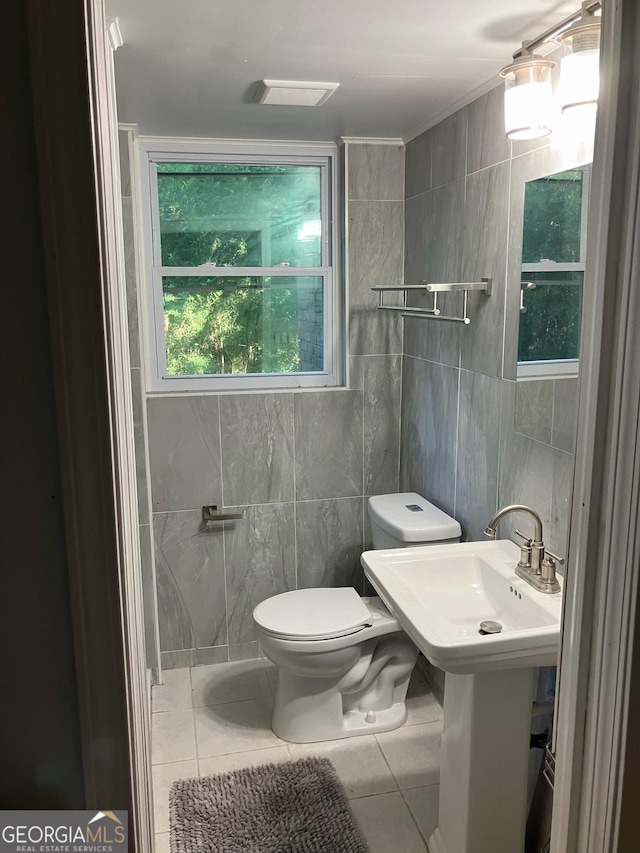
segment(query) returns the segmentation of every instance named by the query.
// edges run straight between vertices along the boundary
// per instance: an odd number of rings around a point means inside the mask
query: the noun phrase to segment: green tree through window
[[[522,262],[522,280],[531,284],[523,293],[523,309],[520,315],[518,347],[518,363],[578,359],[584,271],[583,223],[586,198],[585,170],[572,170],[529,182],[525,186]]]
[[[210,163],[157,163],[158,209],[167,372],[169,376],[281,373],[323,369],[323,277],[310,275],[264,275],[265,268],[314,268],[322,265],[320,167],[310,166]],[[260,268],[260,274],[237,274],[237,268]],[[170,275],[170,267],[183,268]]]

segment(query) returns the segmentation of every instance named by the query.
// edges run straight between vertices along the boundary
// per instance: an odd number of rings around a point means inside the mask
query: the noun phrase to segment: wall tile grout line
[[[458,464],[459,442],[460,414],[461,375],[461,371],[459,368],[457,378],[457,398],[456,405],[455,444],[454,475],[453,515],[457,518],[457,503],[458,481]],[[463,539],[465,534],[463,530]]]
[[[224,586],[225,614],[225,623],[227,650],[227,654],[229,659],[231,654],[231,643],[229,631],[229,617],[228,594],[227,570],[226,549],[227,523],[222,521],[222,555]],[[225,507],[224,500],[224,473],[222,451],[221,403],[218,396],[218,419],[219,441],[220,463],[221,503],[221,509]]]
[[[361,449],[362,471],[362,493],[363,497],[362,506],[362,510],[364,513],[365,478],[365,398],[367,382],[367,372],[363,365],[362,391],[361,406],[362,421],[361,428]],[[361,541],[362,550],[364,550],[365,526],[363,514],[362,524]],[[362,590],[364,593],[364,576],[361,585]]]
[[[409,264],[422,263],[426,244],[423,199],[433,192],[435,183],[458,173],[452,158],[456,156],[454,144],[445,150],[448,131],[452,142],[456,131],[465,146],[464,218],[467,229],[480,216],[485,228],[491,228],[494,208],[500,219],[500,236],[494,238],[499,249],[494,255],[507,288],[516,248],[509,245],[509,236],[517,226],[514,194],[519,192],[521,182],[584,162],[589,156],[588,144],[575,154],[571,165],[555,141],[523,151],[520,144],[504,141],[501,120],[502,102],[497,87],[467,107],[467,124],[461,116],[455,132],[453,123],[444,131],[431,128],[406,145],[411,168],[405,187],[405,261]],[[508,409],[514,389],[510,385],[508,359],[513,343],[507,323],[512,322],[513,303],[506,290],[498,294],[505,299],[488,319],[496,334],[476,339],[479,352],[457,350],[458,389],[456,410],[438,432],[455,433],[456,464],[454,490],[454,514],[466,530],[474,523],[466,506],[482,500],[488,510],[512,499],[534,504],[546,501],[539,495],[538,477],[531,469],[533,458],[544,463],[544,468],[558,464],[568,467],[573,454],[564,450],[561,457],[553,444],[527,437],[527,455],[513,458],[519,439],[512,426]],[[465,475],[467,464],[462,455],[466,448],[460,446],[462,425],[475,414],[466,410],[474,401],[462,398],[465,386],[487,387],[494,396],[497,390],[494,381],[500,382],[497,457],[495,446],[496,436],[477,436],[478,451],[490,477],[495,478],[496,488],[489,493],[484,480],[469,484],[473,490],[469,496]],[[432,434],[433,424],[425,425],[424,409],[430,404],[418,398],[419,390],[405,388],[403,394],[401,424],[411,408],[416,408],[419,426],[413,437],[403,434],[406,446],[401,446],[401,458],[411,450],[416,456],[428,450],[436,465],[442,436]],[[491,210],[476,210],[476,185],[468,180],[480,176],[480,182],[492,187],[497,167],[501,170],[501,184],[506,181],[508,200],[501,195],[499,209],[492,203]],[[403,342],[403,368],[416,371],[420,361],[446,366],[444,348],[427,347],[429,358],[421,358],[422,350],[412,353],[406,352],[406,337]],[[565,507],[567,487],[564,474],[553,481],[550,494],[553,506]],[[551,519],[551,533],[560,536],[566,517]],[[444,204],[456,181],[439,186]],[[431,169],[429,185],[426,189],[422,162]],[[428,261],[437,264],[440,249],[435,245]],[[431,496],[437,501],[443,492],[437,487]],[[437,394],[445,376],[437,379],[434,390]],[[442,171],[434,175],[436,161],[442,164]],[[437,150],[433,141],[437,136],[441,147]],[[483,353],[483,347],[491,347],[491,353]],[[495,411],[490,418],[495,423]]]
[[[364,351],[358,363],[364,374],[361,388],[350,387],[299,391],[292,389],[228,393],[149,394],[160,429],[154,439],[158,458],[151,461],[154,478],[167,490],[163,510],[154,513],[155,522],[173,526],[160,537],[172,548],[171,570],[179,581],[194,589],[191,575],[203,561],[222,563],[223,578],[217,578],[216,624],[221,627],[215,641],[225,646],[227,660],[255,653],[253,646],[234,643],[241,614],[249,643],[249,606],[253,599],[281,590],[280,576],[274,591],[271,582],[256,573],[257,587],[236,589],[235,556],[236,538],[229,523],[222,526],[217,544],[201,535],[204,529],[196,527],[201,505],[218,497],[223,507],[237,505],[254,514],[255,534],[269,538],[269,520],[273,513],[286,515],[287,587],[299,588],[306,578],[306,542],[315,539],[301,522],[317,518],[316,507],[333,519],[359,579],[358,586],[365,584],[354,555],[367,545],[366,502],[368,492],[384,484],[388,491],[399,488],[401,405],[396,388],[390,396],[384,370],[392,365],[400,371],[400,395],[402,390],[403,327],[391,331],[368,310],[372,295],[354,281],[346,310],[355,330],[361,317],[363,340],[350,346],[354,353]],[[373,157],[349,145],[344,148],[348,165],[345,177],[345,212],[348,220],[350,195],[353,209],[369,216],[359,237],[357,228],[351,229],[353,279],[368,275],[373,247],[383,263],[390,250],[394,260],[384,269],[397,278],[404,270],[404,147],[389,147]],[[286,473],[286,487],[272,488],[273,461],[259,466],[269,480],[269,489],[261,480],[254,486],[242,476],[236,489],[234,460],[240,453],[231,453],[231,413],[237,410],[235,398],[244,397],[242,410],[254,418],[257,406],[272,408],[273,396],[281,397],[280,407],[285,407],[284,393],[292,411],[291,443],[285,454],[293,474]],[[171,625],[190,614],[200,636],[206,625],[192,594],[179,613],[168,594],[161,601],[161,619]],[[204,665],[220,653],[215,645],[198,648],[166,650],[166,663]],[[389,412],[382,430],[369,430],[366,421],[371,393],[382,407],[391,396],[398,411]],[[219,468],[219,475],[209,476],[198,449],[213,436],[216,414],[218,445],[209,461],[210,469]],[[186,407],[204,412],[203,435],[194,435],[195,448],[190,450],[189,431],[194,430],[193,415],[183,414]],[[347,567],[337,562],[338,550],[322,581],[330,586]],[[338,464],[325,465],[324,448],[337,447],[336,441],[346,444],[344,455],[337,454]],[[329,436],[319,450],[308,452],[305,441],[313,442],[315,430]],[[207,488],[219,478],[220,493],[208,498]],[[276,441],[289,429],[278,421]],[[168,543],[178,529],[184,538]],[[394,455],[394,466],[388,466],[390,450]],[[222,630],[227,630],[224,644],[220,643]],[[167,644],[178,645],[182,640],[175,638]],[[377,162],[385,165],[385,171],[374,167]],[[203,584],[203,595],[213,595]],[[352,420],[361,417],[361,429]],[[340,467],[343,458],[349,466]],[[207,533],[216,530],[208,524]],[[317,465],[321,480],[313,469]]]

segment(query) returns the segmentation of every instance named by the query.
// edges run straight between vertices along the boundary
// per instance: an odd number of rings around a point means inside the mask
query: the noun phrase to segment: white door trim
[[[130,849],[139,853],[152,853],[152,827],[150,770],[150,715],[144,645],[132,408],[114,96],[109,75],[111,58],[102,0],[81,0],[66,4],[27,3],[30,66],[46,267],[55,392],[62,467],[63,499],[82,749],[86,809],[129,809]]]
[[[113,186],[113,147],[102,0],[83,0],[88,44],[91,134],[66,110],[69,102],[80,103],[77,78],[64,81],[65,63],[53,61],[78,48],[81,2],[65,14],[60,5],[32,4],[31,31],[45,223],[53,235],[48,261],[51,272],[54,349],[63,451],[70,562],[88,805],[105,807],[97,798],[124,790],[123,770],[129,762],[134,831],[132,850],[151,852],[151,814],[148,779],[148,707],[141,667],[142,618],[138,587],[133,446],[123,279],[121,268],[117,194]],[[558,763],[552,853],[608,853],[615,850],[624,767],[623,753],[630,674],[629,648],[638,577],[638,425],[640,338],[633,334],[640,318],[640,288],[631,286],[638,278],[637,167],[630,163],[640,148],[637,112],[639,73],[618,75],[621,52],[630,66],[638,51],[636,0],[605,2],[603,50],[607,63],[596,145],[592,210],[600,210],[590,226],[588,276],[601,284],[585,302],[585,366],[580,408],[572,537],[569,557],[556,746]],[[64,266],[71,218],[58,199],[68,200],[75,187],[78,198],[75,239],[94,238],[93,221],[82,221],[82,214],[96,215],[101,271],[84,266],[86,286],[101,282],[102,312],[95,312],[95,298],[83,313],[63,279],[71,271],[71,285],[79,286],[71,265]],[[68,133],[86,133],[93,143],[95,186],[64,185],[72,164],[78,172],[85,138],[64,150],[62,126],[66,120]],[[103,591],[108,612],[100,618],[96,591]],[[79,428],[85,422],[97,427],[97,436],[83,436]],[[122,736],[122,710],[125,703],[130,745]],[[103,751],[105,734],[116,733],[106,757]],[[85,410],[95,402],[100,410],[93,423]],[[99,339],[93,346],[82,324],[91,326]],[[121,690],[115,697],[105,686]],[[96,543],[109,553],[103,558]]]
[[[146,666],[135,451],[128,329],[124,239],[120,182],[118,132],[113,57],[114,49],[109,38],[103,0],[86,0],[89,70],[92,93],[91,100],[100,246],[102,257],[108,373],[111,408],[115,495],[119,521],[120,581],[125,649],[125,672],[128,702],[128,722],[133,811],[131,816],[137,851],[153,850],[153,815],[151,769],[151,714],[148,676]]]
[[[640,556],[640,518],[638,500],[640,485],[640,302],[640,200],[638,180],[640,160],[639,66],[629,72],[640,48],[640,15],[635,0],[621,0],[603,5],[602,86],[596,135],[586,277],[584,336],[571,536],[568,565],[555,744],[557,764],[551,851],[555,852],[612,853],[616,850],[624,779],[624,758]]]

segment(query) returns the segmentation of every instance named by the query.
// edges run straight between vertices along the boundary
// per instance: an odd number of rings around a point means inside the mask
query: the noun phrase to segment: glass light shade
[[[562,44],[563,54],[560,63],[560,101],[563,114],[576,111],[591,112],[596,111],[599,92],[599,62],[600,24],[591,18],[581,20],[556,39]]]
[[[550,73],[556,63],[534,56],[524,56],[500,71],[505,80],[505,131],[508,138],[519,140],[538,138],[551,133],[551,121],[553,113],[553,100]]]

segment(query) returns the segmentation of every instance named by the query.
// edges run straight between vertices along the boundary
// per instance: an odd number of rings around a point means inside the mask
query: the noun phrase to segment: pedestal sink
[[[514,574],[521,550],[510,540],[500,540],[364,552],[362,560],[367,578],[425,656],[446,673],[441,760],[439,826],[428,842],[431,853],[523,853],[526,820],[527,778],[535,667],[556,664],[560,634],[562,596],[539,593]],[[500,633],[480,633],[483,622],[499,623]]]

